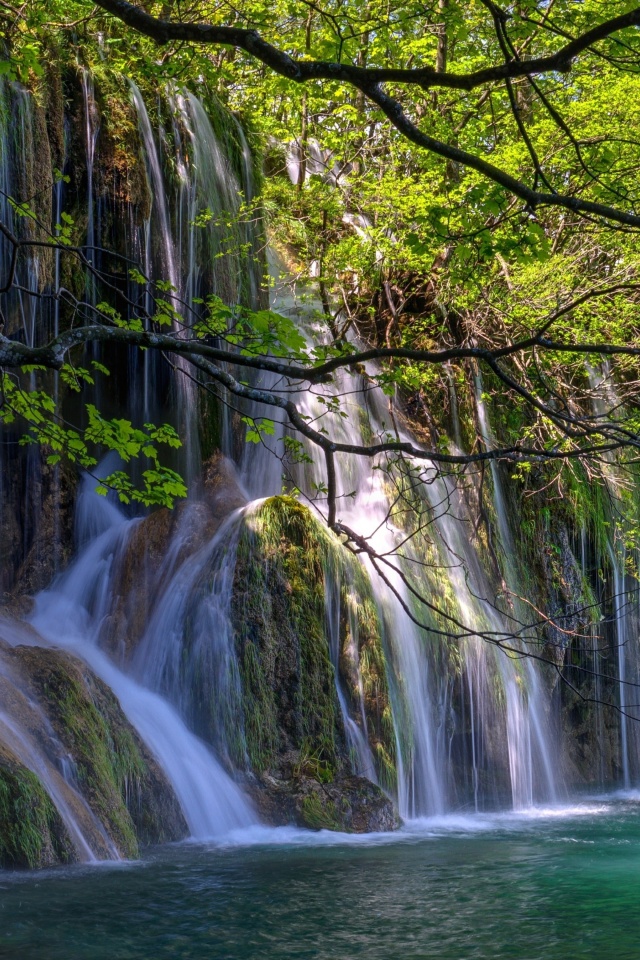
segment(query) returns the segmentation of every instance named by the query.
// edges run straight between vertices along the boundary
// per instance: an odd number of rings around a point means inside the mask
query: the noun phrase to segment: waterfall
[[[99,132],[99,122],[92,74],[86,67],[80,67],[80,75],[83,98],[83,112],[86,159],[87,191],[86,201],[87,219],[85,254],[88,261],[92,266],[96,263],[97,234],[95,220],[94,174],[96,149]],[[89,302],[94,303],[96,295],[96,285],[94,276],[90,273],[87,277],[87,295]]]
[[[623,788],[630,788],[633,777],[640,775],[640,742],[631,720],[637,719],[639,715],[634,691],[640,677],[640,669],[636,645],[631,646],[631,637],[637,636],[639,607],[638,590],[639,569],[637,565],[631,593],[627,565],[634,557],[627,554],[626,533],[628,523],[622,498],[624,480],[616,470],[614,461],[606,453],[603,458],[603,477],[610,500],[609,536],[605,547],[613,580],[612,615],[618,694],[619,720],[619,756]],[[586,371],[591,393],[591,400],[594,416],[601,418],[620,408],[621,403],[608,363],[604,362],[599,372],[587,364]]]
[[[186,270],[182,260],[181,228],[185,227],[192,232],[196,213],[192,203],[187,205],[189,218],[186,225],[181,215],[178,222],[178,230],[174,232],[170,214],[169,200],[165,188],[164,169],[145,103],[139,89],[133,80],[129,80],[133,104],[136,109],[147,169],[147,175],[153,198],[151,216],[145,228],[147,243],[146,259],[149,278],[153,276],[152,237],[159,239],[159,262],[155,279],[170,283],[171,289],[165,297],[179,315],[193,306],[194,288],[192,248],[189,243],[189,260]],[[185,465],[187,482],[192,481],[196,474],[199,457],[198,435],[196,414],[198,401],[195,385],[191,379],[189,367],[184,358],[178,357],[175,361],[176,376],[175,381],[178,403],[177,417],[180,435],[185,438],[186,450]],[[176,162],[180,183],[181,194],[191,192],[187,170],[179,149],[179,140],[176,145]],[[184,325],[173,319],[173,329],[181,335],[185,335],[189,317],[185,317]],[[157,233],[151,231],[152,218],[156,221]],[[183,213],[183,204],[179,203],[178,209]],[[147,309],[153,307],[149,301]]]
[[[398,793],[401,815],[408,818],[442,813],[452,803],[447,774],[452,727],[458,722],[448,712],[449,695],[446,682],[435,676],[434,666],[438,642],[419,629],[405,611],[413,606],[406,587],[398,575],[391,574],[395,594],[371,570],[394,673],[395,729],[401,730]],[[504,728],[513,808],[527,808],[537,799],[555,802],[557,794],[542,687],[534,664],[524,656],[520,661],[497,651],[489,667],[485,642],[471,639],[462,642],[471,722],[472,787],[475,806],[479,805],[479,764],[484,763],[484,743],[492,726],[501,721],[491,686],[501,685],[505,694]],[[437,585],[444,608],[444,591],[454,596],[453,613],[473,628],[507,638],[514,630],[510,614],[505,617],[487,600],[493,593],[465,531],[473,526],[464,501],[452,480],[441,478],[433,467],[419,490],[431,510],[435,557],[441,566]],[[382,556],[393,552],[404,535],[390,517],[391,502],[381,474],[364,459],[337,457],[338,513],[343,522],[362,533]],[[360,393],[353,394],[353,381],[338,377],[324,395],[349,395],[346,418],[323,416],[322,421],[334,439],[352,444],[362,444],[361,424],[366,423],[369,435],[381,435],[392,416],[380,391],[362,383]],[[494,505],[506,558],[517,556],[508,528],[498,472],[494,472]],[[297,317],[310,338],[318,335],[305,317],[310,308],[285,295],[275,300],[275,309]],[[310,498],[323,478],[319,463],[295,480]],[[315,420],[319,415],[318,400],[306,391],[297,398],[302,413]],[[399,562],[407,575],[418,558],[406,544]],[[417,612],[428,629],[443,628],[423,610]],[[478,400],[484,434],[491,440],[483,404]],[[352,722],[342,705],[346,730]],[[397,431],[400,440],[411,439]],[[513,567],[513,558],[504,565]]]
[[[213,294],[234,306],[245,300],[252,306],[259,306],[257,234],[253,223],[240,221],[241,191],[251,200],[254,187],[248,146],[237,121],[233,121],[235,132],[239,131],[244,183],[240,182],[227,157],[200,100],[188,91],[170,87],[157,105],[162,116],[165,101],[170,124],[154,132],[143,96],[134,81],[129,80],[132,102],[135,107],[153,201],[150,218],[144,229],[144,259],[149,279],[170,282],[172,291],[165,295],[183,321],[174,321],[174,330],[186,337],[199,303],[207,294]],[[185,438],[184,470],[189,483],[198,475],[200,459],[198,416],[199,397],[192,370],[182,357],[175,359],[179,433]],[[167,166],[175,171],[173,190],[166,175]]]
[[[346,565],[330,554],[324,565],[324,625],[337,712],[351,770],[392,791],[403,819],[434,817],[465,806],[478,811],[506,804],[517,810],[557,799],[563,784],[552,746],[550,694],[544,673],[526,654],[530,631],[520,629],[528,617],[507,492],[498,464],[490,462],[490,493],[499,572],[485,570],[472,509],[477,490],[473,476],[460,485],[424,460],[385,470],[385,462],[341,455],[336,458],[339,518],[397,565],[381,580],[370,557],[359,556],[374,596],[393,718],[397,783],[389,785],[381,771],[368,716],[357,612],[358,594]],[[179,467],[189,480],[191,501],[173,513],[133,518],[110,499],[96,495],[92,478],[81,481],[75,512],[76,559],[37,597],[29,620],[44,643],[77,655],[115,693],[124,713],[173,786],[193,838],[220,838],[258,821],[238,782],[251,775],[233,603],[243,541],[265,498],[283,491],[284,415],[247,402],[219,413],[217,445],[237,466],[238,493],[224,518],[207,512],[201,474],[201,399],[185,362],[177,360],[173,382],[175,419],[186,442]],[[242,127],[234,117],[214,125],[198,97],[174,86],[162,92],[153,110],[133,81],[129,84],[152,202],[144,221],[127,225],[149,282],[137,292],[151,314],[158,281],[170,282],[165,298],[185,320],[174,319],[174,332],[184,336],[200,299],[214,294],[232,306],[260,306],[260,233],[244,216],[241,203],[255,200],[252,157]],[[341,374],[313,391],[290,387],[301,413],[324,428],[334,440],[354,445],[390,432],[402,441],[416,442],[396,424],[396,408],[373,382],[374,366],[364,375]],[[0,740],[39,777],[60,814],[80,860],[114,857],[118,854],[75,787],[72,769],[53,759],[56,743],[44,750],[19,713],[2,704]],[[629,787],[637,764],[626,683],[637,673],[628,645],[635,631],[627,603],[626,557],[614,530],[608,552],[613,577],[622,780]],[[0,103],[0,189],[17,193],[17,156],[32,149],[32,99],[22,87],[2,83]],[[103,240],[94,177],[99,165],[100,128],[91,74],[81,71],[87,223],[84,247],[91,264]],[[148,352],[130,365],[142,382],[142,400],[130,389],[113,401],[114,408],[147,421],[164,406],[162,361]],[[65,324],[57,300],[46,319],[39,314],[38,298],[19,293],[6,297],[12,333],[35,344],[49,322],[56,334]],[[281,281],[271,307],[293,319],[311,347],[324,342],[308,292]],[[321,516],[326,512],[322,458],[308,446],[311,462],[288,469],[284,483]],[[150,609],[144,629],[114,650],[115,622],[125,593],[128,604]],[[147,577],[147,556],[129,552],[134,537],[153,528],[154,519],[165,526],[161,561]],[[262,444],[243,444],[238,416],[274,418],[274,432]],[[413,536],[394,505],[394,484],[425,521],[425,531]],[[489,450],[495,441],[479,374],[474,399],[481,439]],[[0,689],[11,687],[30,716],[39,713],[0,656]],[[22,287],[36,292],[41,282],[40,261],[35,256],[20,264]],[[463,445],[452,371],[446,368],[455,450]],[[253,385],[277,391],[279,377],[269,372],[246,373]],[[62,183],[55,185],[53,217],[59,223],[67,196]],[[31,452],[27,482],[35,489],[39,460]],[[421,590],[433,609],[416,602],[409,586]],[[0,196],[0,214],[12,225],[13,213]],[[61,282],[60,255],[53,259],[53,283]],[[5,511],[6,468],[3,462],[0,510]],[[346,418],[331,412],[331,401],[338,396]],[[14,107],[18,119],[11,143],[9,117]],[[6,244],[0,244],[0,264],[7,266]],[[99,293],[92,279],[86,295],[91,299]],[[507,638],[510,652],[498,649]]]
[[[101,628],[110,608],[111,596],[111,575],[115,558],[136,521],[129,521],[114,507],[109,511],[110,519],[102,508],[103,499],[86,488],[83,494],[87,509],[95,508],[100,512],[103,529],[89,541],[73,565],[52,587],[37,597],[31,623],[46,640],[81,657],[115,693],[125,714],[157,760],[172,785],[181,805],[192,836],[198,840],[225,836],[229,831],[255,822],[255,817],[242,793],[217,761],[208,747],[191,733],[176,710],[162,697],[145,687],[116,667],[98,647]]]
[[[620,752],[623,782],[624,788],[629,788],[631,783],[630,768],[628,722],[627,667],[627,628],[625,580],[625,568],[626,552],[622,549],[619,556],[612,545],[608,543],[608,551],[613,573],[613,596],[615,631],[615,641],[617,658],[619,689],[620,725]]]
[[[535,663],[529,657],[522,660],[526,682],[526,693],[521,688],[512,668],[512,661],[501,657],[500,664],[504,677],[507,696],[507,731],[514,807],[531,806],[534,794],[534,757],[537,757],[540,772],[545,782],[544,800],[557,801],[556,773],[553,765],[543,692]],[[517,599],[525,593],[517,575],[518,554],[511,532],[498,464],[493,459],[490,463],[493,491],[493,500],[499,536],[504,558],[502,574],[513,599],[514,609],[517,615],[515,633],[519,632],[517,623],[527,623],[529,615],[525,605]],[[481,434],[487,450],[496,446],[483,397],[482,377],[476,372],[476,406]]]

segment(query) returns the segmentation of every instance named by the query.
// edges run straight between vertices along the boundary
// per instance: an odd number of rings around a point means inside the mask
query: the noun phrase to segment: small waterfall
[[[398,737],[398,800],[401,817],[412,818],[443,813],[446,808],[443,786],[445,777],[436,746],[436,715],[430,666],[425,647],[425,639],[402,607],[412,605],[407,589],[399,576],[390,572],[389,577],[395,591],[381,581],[369,561],[365,561],[374,586],[389,653],[394,664],[393,693],[396,733]],[[369,461],[337,457],[338,488],[341,496],[339,511],[342,521],[370,538],[370,543],[382,555],[392,552],[401,533],[389,519],[389,502],[380,470],[371,470]],[[368,410],[367,393],[349,399],[347,418],[336,417],[331,423],[331,432],[336,441],[362,443],[361,416],[372,420],[371,427],[374,435],[380,427]],[[311,497],[323,480],[322,466],[317,461],[317,452],[313,451],[317,462],[307,468],[299,484]],[[315,420],[322,409],[316,396],[305,391],[297,398],[302,414]],[[305,313],[310,307],[302,307],[294,299],[276,301],[276,308],[298,317],[305,328]],[[330,394],[340,394],[344,385],[337,377]],[[351,721],[347,714],[345,724],[348,730]],[[348,393],[354,389],[349,381]]]
[[[186,267],[182,261],[181,229],[184,225],[181,216],[178,223],[178,234],[174,233],[170,212],[170,205],[165,186],[164,168],[144,100],[139,89],[133,80],[129,80],[132,99],[135,108],[147,166],[147,175],[153,198],[151,216],[144,230],[148,245],[146,255],[148,275],[153,280],[154,264],[151,243],[157,238],[158,259],[155,280],[171,283],[171,290],[164,296],[178,314],[182,315],[193,306],[194,289],[192,257]],[[175,379],[178,402],[177,416],[180,435],[185,438],[185,471],[188,484],[192,481],[198,469],[199,453],[197,423],[198,398],[187,362],[179,356],[174,362],[178,375]],[[175,158],[182,192],[189,190],[188,172],[178,149]],[[174,319],[172,325],[179,334],[186,335],[186,327]],[[196,211],[189,204],[190,224],[195,219]],[[150,298],[146,308],[153,313],[153,305]],[[190,318],[186,316],[184,322],[188,324]],[[178,208],[182,212],[182,202]],[[152,229],[153,222],[157,229]]]
[[[617,658],[619,690],[620,726],[620,752],[623,786],[628,789],[631,783],[628,723],[627,664],[627,621],[625,579],[625,568],[626,552],[622,548],[619,555],[611,544],[607,544],[613,577],[613,599],[615,623],[615,641]]]
[[[183,319],[174,321],[174,328],[181,335],[187,336],[194,316],[198,313],[199,301],[212,293],[233,306],[245,301],[254,306],[259,306],[259,292],[256,227],[250,222],[242,223],[240,216],[241,187],[201,101],[190,92],[171,87],[166,91],[166,105],[170,120],[169,126],[154,133],[144,99],[137,85],[130,80],[131,98],[136,111],[153,201],[151,216],[144,230],[144,259],[148,276],[153,280],[170,282],[173,291],[163,296]],[[177,392],[179,433],[185,438],[184,472],[190,485],[199,472],[200,458],[198,422],[199,395],[188,362],[179,357],[173,361],[179,375],[175,378]],[[242,134],[241,143],[246,196],[253,192],[252,169],[247,145]],[[174,171],[172,188],[166,169]]]
[[[23,765],[38,777],[61,817],[73,846],[76,858],[83,862],[95,862],[100,859],[121,859],[117,849],[106,833],[103,827],[78,790],[73,768],[41,707],[28,694],[0,646],[0,689],[3,705],[0,711],[0,739]],[[30,644],[34,640],[8,621],[0,619],[0,639],[10,645]]]
[[[37,776],[49,795],[67,830],[74,847],[76,855],[81,862],[96,862],[99,858],[82,831],[67,799],[62,779],[66,782],[43,755],[20,727],[14,724],[4,712],[0,710],[0,733],[2,741],[8,746],[23,765]],[[112,843],[108,840],[110,858],[116,860],[120,859],[118,852]]]
[[[628,521],[621,493],[625,483],[610,456],[604,455],[603,462],[603,477],[609,497],[609,536],[606,545],[606,552],[613,578],[612,619],[614,626],[613,638],[617,671],[619,718],[619,756],[623,788],[630,788],[633,778],[640,775],[640,739],[635,730],[635,725],[628,722],[640,717],[635,692],[640,675],[637,648],[630,640],[638,634],[640,603],[638,593],[640,570],[637,566],[633,580],[628,576],[627,563],[635,558],[627,553],[626,536]],[[594,415],[603,420],[620,408],[621,403],[608,363],[604,362],[600,372],[587,364],[586,369]]]
[[[525,656],[521,661],[522,675],[515,674],[512,660],[501,658],[499,662],[504,678],[507,697],[507,731],[514,805],[515,809],[531,805],[534,799],[535,763],[544,782],[544,800],[555,802],[558,795],[556,779],[550,747],[550,739],[545,711],[545,700],[535,663]],[[514,633],[521,633],[519,625],[527,623],[529,615],[524,605],[516,599],[524,593],[518,577],[518,553],[512,536],[499,468],[493,459],[490,463],[493,491],[493,502],[504,559],[501,571],[513,599],[515,626]],[[486,448],[490,449],[496,446],[483,397],[483,384],[479,370],[476,375],[476,406],[480,430]]]
[[[233,512],[207,544],[176,567],[176,556],[180,554],[182,543],[180,530],[175,534],[158,579],[164,584],[161,598],[135,654],[133,670],[146,687],[159,691],[173,703],[188,723],[210,742],[229,767],[235,762],[244,765],[245,756],[242,697],[230,612],[238,542],[247,511],[243,509]]]
[[[31,621],[40,634],[51,643],[80,656],[115,693],[127,717],[162,767],[180,802],[192,836],[198,839],[222,837],[233,829],[250,825],[255,818],[244,796],[202,741],[191,733],[177,712],[161,696],[149,690],[117,668],[99,648],[98,644],[101,627],[111,604],[111,576],[115,557],[126,540],[135,521],[128,521],[114,508],[106,512],[100,502],[104,499],[84,489],[85,511],[95,506],[100,517],[98,527],[107,524],[85,547],[72,567],[51,588],[37,597]]]
[[[447,669],[435,667],[443,644],[435,635],[447,625],[420,608],[416,613],[435,634],[422,632],[407,614],[413,603],[400,575],[389,574],[395,593],[370,569],[384,628],[393,675],[395,725],[399,735],[398,797],[401,816],[412,818],[444,812],[451,802],[451,744],[460,719],[453,716]],[[543,692],[535,666],[523,655],[490,654],[484,641],[469,639],[460,643],[465,669],[468,711],[471,790],[476,808],[489,797],[480,798],[480,770],[495,778],[496,748],[488,757],[488,741],[495,738],[495,725],[504,723],[506,756],[513,808],[529,807],[537,798],[553,802],[557,796]],[[440,568],[432,586],[443,610],[479,631],[505,638],[514,632],[512,615],[503,615],[487,600],[493,592],[465,530],[473,529],[464,500],[453,481],[440,477],[435,468],[422,473],[427,481],[420,490],[431,516],[430,565]],[[394,523],[389,495],[379,470],[372,470],[369,462],[337,457],[339,516],[346,524],[364,534],[381,555],[395,555],[397,543],[407,538]],[[380,392],[362,383],[362,393],[353,395],[353,380],[348,381],[347,419],[325,415],[322,419],[334,439],[354,444],[362,443],[361,423],[366,423],[369,434],[383,435],[392,416]],[[494,505],[506,556],[516,556],[509,534],[504,501],[497,471],[494,478]],[[276,299],[275,308],[296,317],[311,338],[318,335],[304,318],[310,307],[302,307],[294,297]],[[314,465],[295,481],[310,497],[323,478],[321,465]],[[425,559],[414,554],[417,545],[404,544],[397,561],[411,580],[413,565]],[[321,410],[314,395],[302,392],[297,400],[304,415],[316,420]],[[347,384],[337,376],[329,391],[333,395],[347,394]],[[496,687],[503,687],[505,702],[502,722],[496,702]],[[420,588],[429,591],[430,581],[421,577]],[[352,722],[341,704],[347,730]],[[490,436],[483,406],[484,434]],[[329,620],[334,600],[328,599]],[[400,439],[410,439],[397,430]]]
[[[94,174],[96,150],[99,132],[99,121],[96,103],[93,76],[87,68],[83,67],[79,70],[83,96],[83,111],[86,158],[87,190],[86,205],[87,213],[86,246],[85,254],[88,261],[92,266],[96,264],[96,251],[98,234],[96,230],[95,217]],[[96,287],[94,276],[90,274],[87,277],[87,288],[86,295],[91,303],[95,303]]]

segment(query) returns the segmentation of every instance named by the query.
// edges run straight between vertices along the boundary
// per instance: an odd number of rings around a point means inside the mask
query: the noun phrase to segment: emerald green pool
[[[585,958],[636,960],[640,957],[640,795],[592,800],[561,810],[537,811],[524,815],[449,818],[416,825],[393,837],[340,838],[297,831],[260,831],[222,847],[183,845],[156,849],[143,863],[74,868],[29,875],[0,874],[0,959],[5,960],[157,960],[164,958],[196,958],[204,960],[312,960],[363,958],[370,960],[510,958],[521,960],[579,960]]]

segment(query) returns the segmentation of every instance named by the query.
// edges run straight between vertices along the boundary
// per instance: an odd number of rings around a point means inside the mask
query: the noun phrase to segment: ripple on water
[[[640,825],[635,802],[626,797],[502,814],[456,815],[409,822],[397,834],[341,835],[288,828],[253,827],[230,834],[224,842],[177,844],[149,851],[142,863],[59,869],[15,878],[4,875],[0,897],[0,957],[4,960],[301,960],[551,960],[610,960],[613,943],[617,960],[637,960],[640,935]]]

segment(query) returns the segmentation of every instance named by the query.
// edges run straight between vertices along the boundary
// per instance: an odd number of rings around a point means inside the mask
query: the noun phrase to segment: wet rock
[[[222,522],[229,514],[247,504],[247,498],[241,487],[235,466],[230,460],[219,452],[215,452],[203,466],[202,480],[205,499],[212,513],[214,520],[218,523]]]
[[[53,805],[38,777],[24,766],[7,746],[0,742],[0,867],[37,869],[75,860],[73,846],[60,816]]]
[[[140,845],[178,840],[187,835],[188,829],[175,794],[159,766],[124,715],[114,694],[83,662],[62,651],[35,645],[10,646],[0,640],[0,698],[3,714],[9,718],[10,726],[0,724],[0,745],[15,752],[14,739],[27,755],[22,760],[32,766],[28,758],[37,755],[35,769],[45,771],[54,796],[60,796],[96,856],[107,858],[113,856],[113,846],[122,856],[136,857]],[[13,642],[23,634],[29,645],[38,634],[17,624],[10,637]],[[10,629],[0,621],[0,637]]]
[[[263,773],[249,789],[262,820],[274,826],[294,825],[318,830],[322,829],[351,833],[363,833],[393,831],[399,827],[400,822],[392,802],[379,787],[363,777],[342,775],[327,784],[310,777],[302,776],[284,780]]]
[[[136,856],[138,845],[181,839],[188,833],[177,799],[157,763],[126,719],[116,698],[109,688],[80,661],[63,652],[35,647],[18,647],[15,653],[28,677],[29,685],[45,709],[54,730],[76,765],[78,783],[89,805],[124,855]]]
[[[73,507],[77,480],[75,470],[62,464],[55,467],[46,463],[46,456],[50,451],[33,447],[18,447],[9,434],[0,453],[4,461],[4,483],[0,519],[2,534],[0,541],[0,599],[5,603],[33,594],[49,585],[54,575],[68,564],[73,549]]]

